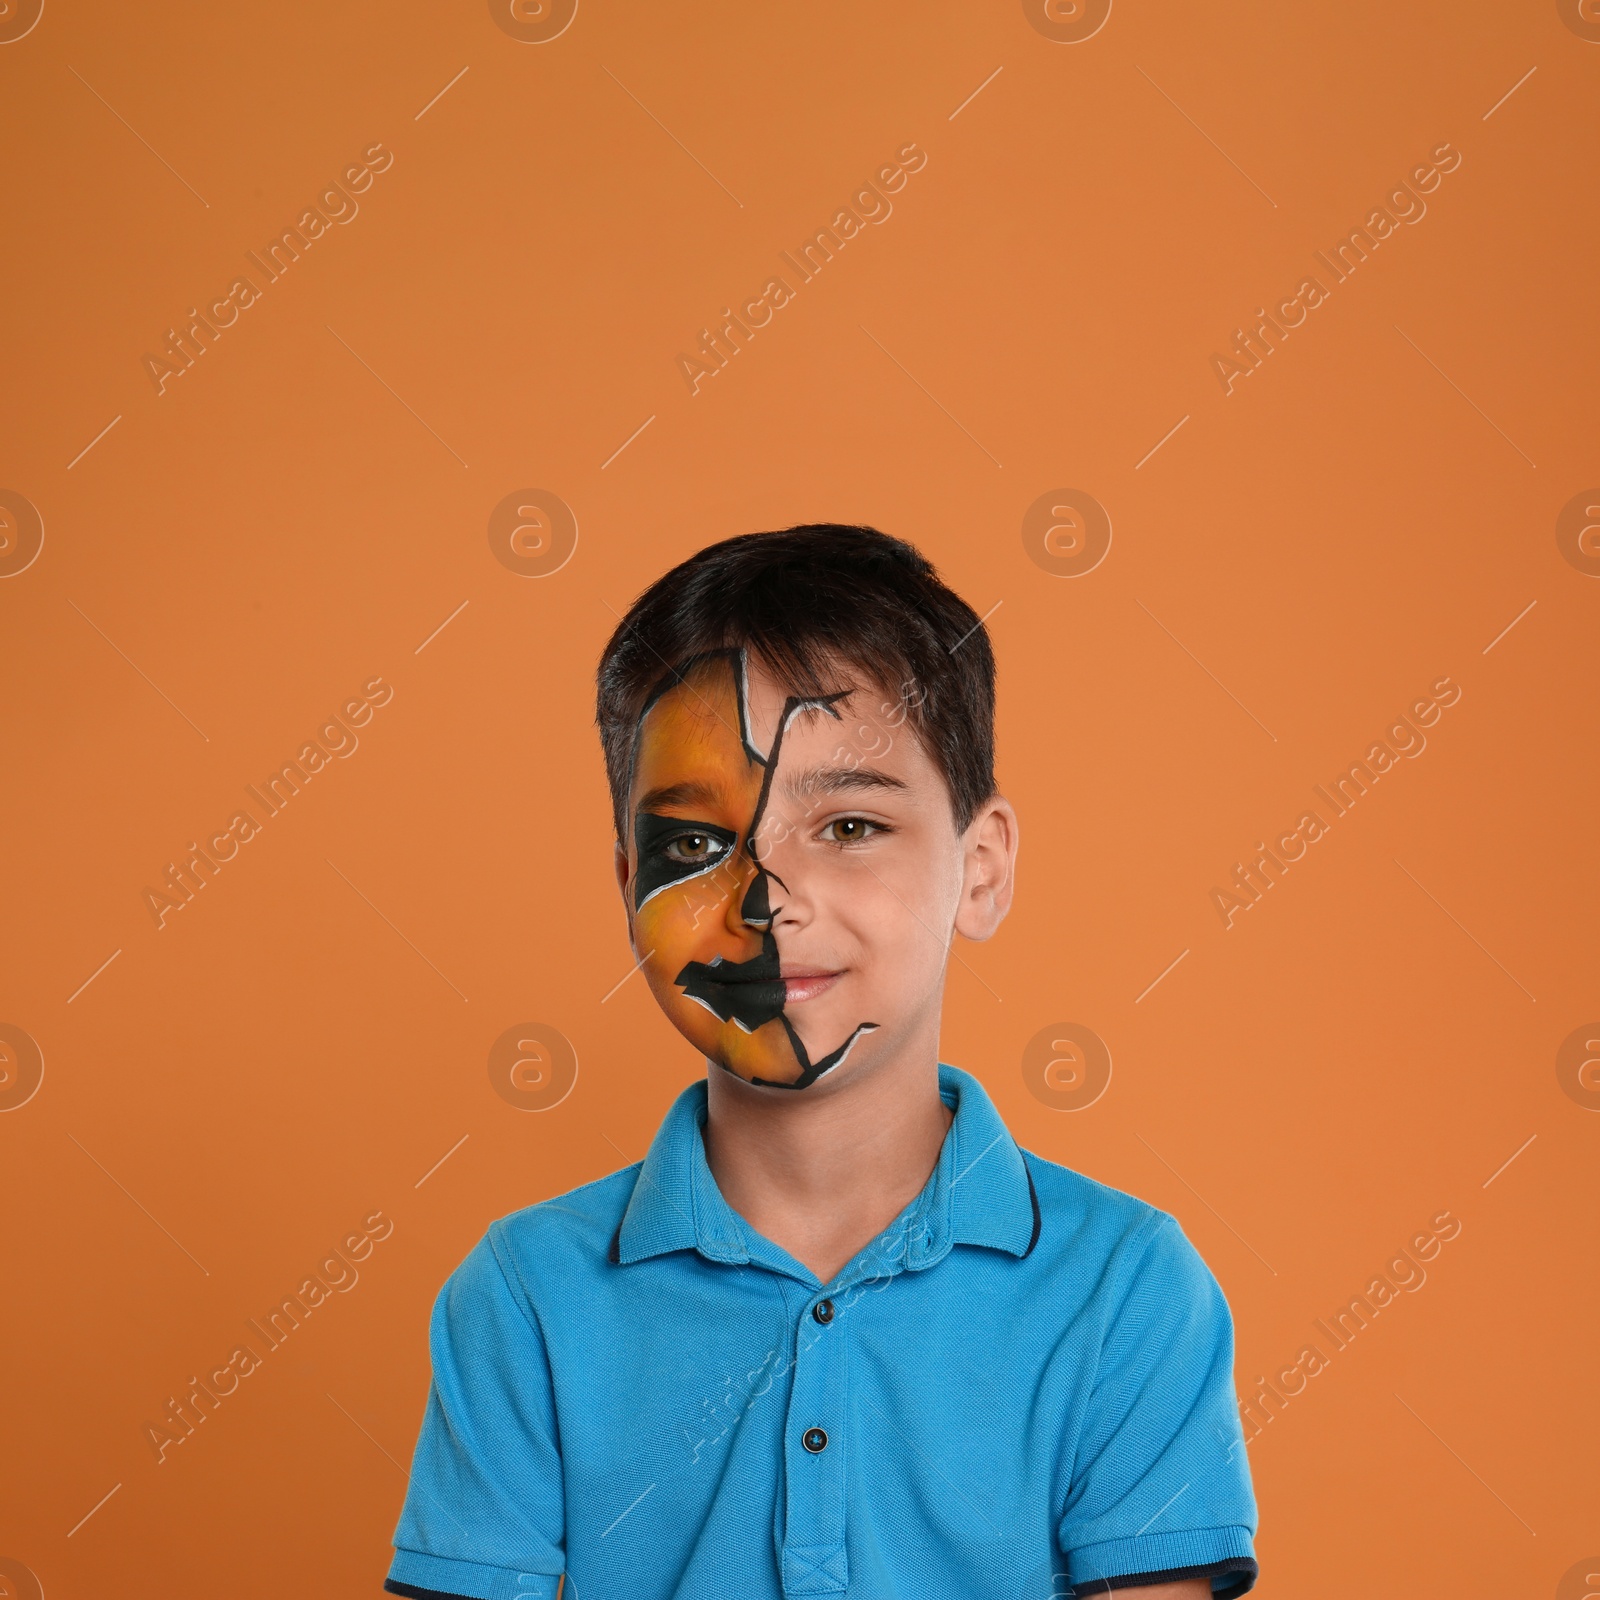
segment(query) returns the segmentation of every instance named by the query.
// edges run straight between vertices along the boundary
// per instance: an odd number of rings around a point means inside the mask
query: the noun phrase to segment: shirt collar
[[[956,1243],[983,1246],[1026,1257],[1037,1241],[1040,1227],[1038,1200],[1023,1156],[981,1083],[966,1071],[941,1063],[938,1067],[939,1095],[956,1112],[928,1183],[885,1234],[905,1229],[904,1250],[890,1252],[911,1270],[934,1264]],[[627,1264],[675,1250],[694,1249],[709,1260],[739,1265],[755,1260],[780,1267],[792,1259],[753,1230],[724,1200],[707,1165],[702,1132],[707,1112],[707,1086],[702,1079],[683,1089],[670,1108],[649,1149],[609,1253],[614,1263]]]

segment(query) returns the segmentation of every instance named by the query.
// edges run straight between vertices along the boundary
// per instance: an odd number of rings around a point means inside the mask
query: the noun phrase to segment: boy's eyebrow
[[[904,791],[909,787],[904,781],[881,771],[869,768],[820,767],[801,772],[786,780],[785,786],[792,795],[804,796],[835,794],[860,790],[881,790]]]
[[[724,797],[716,786],[697,780],[687,780],[682,782],[658,787],[641,796],[635,808],[636,812],[656,812],[667,807],[714,806]]]

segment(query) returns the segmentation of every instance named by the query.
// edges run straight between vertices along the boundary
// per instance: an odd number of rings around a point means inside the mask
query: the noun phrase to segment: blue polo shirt
[[[828,1283],[752,1228],[724,1201],[705,1160],[706,1083],[692,1083],[671,1106],[644,1162],[495,1222],[439,1293],[431,1324],[432,1383],[386,1589],[399,1595],[544,1600],[567,1574],[566,1600],[778,1600],[784,1596],[844,1596],[856,1600],[1034,1600],[1207,1575],[1216,1595],[1241,1595],[1253,1585],[1256,1513],[1233,1389],[1231,1318],[1218,1285],[1171,1216],[1018,1147],[977,1078],[941,1064],[939,1093],[955,1114],[929,1182],[895,1220]]]

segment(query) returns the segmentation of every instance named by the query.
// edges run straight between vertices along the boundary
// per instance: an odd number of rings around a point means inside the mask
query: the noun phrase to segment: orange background
[[[1557,1048],[1597,1016],[1593,735],[1600,583],[1557,549],[1559,510],[1600,480],[1593,414],[1597,23],[1550,3],[1160,7],[1121,0],[1092,38],[1057,42],[1018,4],[633,7],[587,0],[557,39],[520,43],[484,7],[134,8],[49,2],[28,35],[0,46],[0,116],[8,146],[3,487],[39,509],[43,550],[0,586],[6,882],[1,1020],[38,1042],[43,1083],[0,1121],[7,1440],[0,1469],[0,1555],[57,1596],[378,1593],[427,1386],[426,1314],[439,1284],[493,1218],[636,1160],[697,1063],[653,1007],[629,969],[591,701],[592,663],[621,610],[662,569],[713,538],[810,519],[862,520],[916,541],[990,623],[1001,667],[1000,778],[1023,818],[1020,897],[1002,935],[951,964],[944,1057],[979,1074],[1023,1145],[1173,1210],[1219,1276],[1238,1320],[1240,1391],[1283,1364],[1440,1209],[1463,1221],[1417,1293],[1401,1296],[1253,1442],[1264,1596],[1549,1594],[1600,1539],[1592,1346],[1599,1125],[1593,1076],[1562,1093]],[[929,155],[893,206],[693,396],[675,360],[909,140]],[[1264,899],[1224,929],[1208,895],[1443,674],[1463,697]],[[158,1465],[142,1429],[375,1208],[395,1222],[360,1273]],[[142,360],[375,141],[395,156],[358,205],[159,397]],[[1209,361],[1444,140],[1464,158],[1405,226],[1228,395]],[[395,692],[337,760],[158,931],[142,894],[375,675]],[[1061,485],[1095,496],[1115,529],[1107,559],[1082,577],[1052,577],[1023,548],[1023,512]],[[1068,1115],[1028,1092],[1020,1058],[1039,1030],[1070,1021],[1106,1041],[1115,1071],[1103,1097]],[[558,1029],[581,1065],[561,1106],[529,1115],[493,1091],[489,1046],[519,1021]],[[572,507],[579,543],[559,572],[519,577],[490,552],[490,510],[534,484]]]

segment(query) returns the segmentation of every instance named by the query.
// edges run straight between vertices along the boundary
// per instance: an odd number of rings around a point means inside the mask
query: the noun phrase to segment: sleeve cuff
[[[439,1557],[397,1547],[384,1588],[388,1593],[414,1597],[445,1596],[471,1600],[556,1600],[561,1574],[536,1573]]]
[[[1143,1586],[1174,1583],[1195,1578],[1211,1578],[1213,1600],[1235,1600],[1253,1588],[1258,1575],[1258,1565],[1252,1558],[1237,1558],[1207,1565],[1123,1575],[1111,1578],[1093,1580],[1074,1588],[1074,1600],[1082,1600],[1086,1597]],[[425,1595],[421,1600],[432,1600]]]
[[[1067,1552],[1075,1595],[1089,1595],[1132,1586],[1206,1576],[1227,1579],[1214,1593],[1229,1597],[1243,1595],[1254,1585],[1257,1571],[1249,1530],[1242,1525],[1131,1537],[1077,1547]]]

